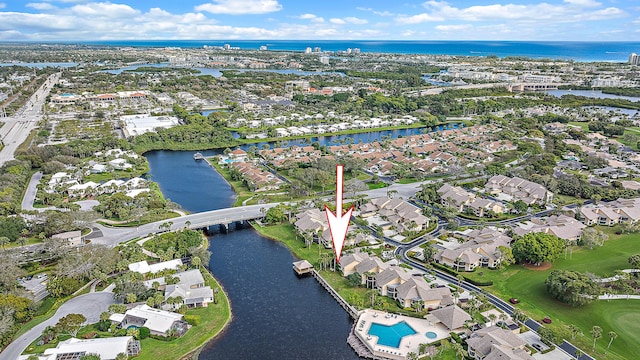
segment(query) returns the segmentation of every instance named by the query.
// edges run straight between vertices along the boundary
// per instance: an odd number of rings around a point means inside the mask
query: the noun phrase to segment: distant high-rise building
[[[354,48],[353,51],[353,53],[357,55],[361,53],[359,52],[361,52],[359,48]]]
[[[311,47],[307,47],[305,50],[305,54],[310,54],[312,53],[312,49]]]
[[[263,46],[260,46],[259,50],[261,51],[265,51],[267,50],[267,46],[265,45],[261,45]]]
[[[319,59],[321,63],[325,65],[329,65],[330,60],[328,56],[321,56]]]
[[[640,65],[640,56],[635,53],[631,53],[631,54],[629,57],[629,64],[636,65]]]
[[[229,44],[224,44],[223,47],[224,50],[229,50],[231,49],[231,45]]]
[[[351,54],[352,53],[352,49],[351,48],[347,48],[346,52],[347,54]]]
[[[314,50],[315,53],[319,53],[321,52],[321,48],[319,47],[315,47]]]

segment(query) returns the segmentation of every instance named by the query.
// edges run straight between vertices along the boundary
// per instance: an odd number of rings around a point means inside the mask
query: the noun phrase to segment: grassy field
[[[603,329],[603,337],[597,341],[596,353],[588,352],[596,358],[604,358],[603,354],[609,340],[608,331],[615,331],[619,336],[613,342],[609,352],[606,356],[607,359],[630,359],[640,352],[640,346],[636,334],[640,333],[640,301],[635,300],[597,301],[582,307],[572,307],[549,298],[544,285],[544,281],[552,270],[559,269],[589,272],[602,277],[612,276],[616,270],[629,268],[628,257],[632,254],[640,251],[638,244],[640,235],[636,234],[619,236],[614,234],[611,228],[602,229],[610,236],[603,247],[592,250],[574,247],[573,254],[567,252],[566,258],[562,257],[555,261],[552,268],[544,271],[528,270],[519,265],[514,265],[501,270],[485,270],[464,274],[479,280],[493,280],[494,285],[485,288],[506,300],[513,296],[521,301],[517,306],[537,321],[548,315],[554,322],[548,326],[560,335],[586,351],[591,350],[592,339],[589,333],[595,324]],[[572,341],[567,327],[569,323],[578,326],[583,334]]]

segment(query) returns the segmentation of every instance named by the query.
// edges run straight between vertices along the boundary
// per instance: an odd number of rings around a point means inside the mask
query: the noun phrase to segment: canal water
[[[223,285],[231,301],[233,316],[232,322],[222,334],[206,346],[199,358],[205,359],[359,359],[346,342],[351,324],[350,318],[331,296],[311,277],[299,278],[294,274],[291,265],[295,259],[285,246],[263,237],[250,228],[231,230],[228,234],[215,234],[210,237],[210,248],[212,255],[209,265],[213,274]],[[204,162],[193,160],[193,152],[155,151],[145,154],[149,162],[151,179],[158,183],[165,197],[179,204],[188,211],[196,212],[230,207],[234,200],[234,193],[222,177]],[[216,151],[202,152],[207,156],[216,154]]]

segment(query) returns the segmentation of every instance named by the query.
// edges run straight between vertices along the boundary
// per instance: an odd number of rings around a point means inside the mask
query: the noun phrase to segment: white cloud
[[[105,17],[114,18],[133,17],[141,13],[139,11],[127,5],[121,4],[115,4],[106,2],[104,3],[92,3],[81,5],[76,5],[70,8],[71,12],[82,17]]]
[[[345,17],[344,20],[348,23],[358,25],[363,25],[368,23],[369,22],[365,19],[361,19],[356,17]]]
[[[0,3],[0,9],[2,9],[6,7],[6,3]]]
[[[414,15],[403,15],[396,18],[397,22],[404,24],[413,24],[451,20],[472,21],[476,22],[501,20],[514,21],[533,21],[541,23],[546,21],[565,22],[574,22],[588,20],[599,20],[616,18],[626,15],[621,9],[613,7],[599,10],[586,11],[583,7],[596,7],[600,4],[592,0],[565,0],[566,5],[553,5],[545,2],[534,4],[500,4],[476,5],[465,8],[457,8],[444,1],[429,0],[421,5],[428,11]]]
[[[427,22],[437,22],[444,21],[444,18],[431,15],[426,13],[421,13],[423,14],[419,14],[411,16],[401,16],[397,18],[397,21],[402,24],[417,24]]]
[[[323,23],[324,22],[324,18],[316,16],[315,14],[306,13],[299,16],[297,18],[305,20],[309,20],[313,22],[319,23]]]
[[[282,9],[282,5],[276,0],[213,0],[213,3],[202,4],[195,7],[195,11],[203,11],[215,14],[228,14],[232,15],[249,14],[261,14],[279,11]]]
[[[474,27],[470,24],[461,24],[457,25],[439,25],[435,26],[435,29],[439,31],[446,32],[452,32],[467,31],[473,28]]]
[[[381,16],[394,16],[394,13],[392,13],[388,11],[377,11],[371,8],[360,7],[356,7],[357,10],[370,12],[376,15]]]
[[[56,9],[58,8],[49,3],[29,3],[24,6],[38,10],[51,10]]]
[[[586,7],[597,7],[601,5],[602,4],[594,0],[564,0],[565,3]]]
[[[346,21],[342,19],[338,18],[331,18],[329,21],[334,24],[341,25],[347,24],[346,23]]]

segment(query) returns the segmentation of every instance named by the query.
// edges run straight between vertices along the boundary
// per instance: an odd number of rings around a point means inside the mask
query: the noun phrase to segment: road
[[[189,228],[195,229],[209,226],[213,224],[220,224],[229,223],[232,221],[254,219],[263,215],[263,211],[279,204],[277,203],[272,203],[268,204],[253,205],[233,208],[228,208],[197,213],[186,215],[179,217],[142,225],[136,228],[132,227],[128,228],[107,227],[98,224],[94,227],[103,234],[99,237],[87,236],[91,239],[92,243],[110,246],[114,246],[120,243],[139,237],[145,236],[151,233],[156,233],[166,231],[159,226],[166,223],[172,222],[171,228],[173,230],[187,227],[185,223],[189,222]]]
[[[14,159],[14,154],[17,149],[27,138],[33,129],[36,128],[41,118],[41,110],[51,89],[58,81],[60,77],[60,72],[49,76],[42,86],[36,91],[22,108],[14,116],[3,118],[4,126],[0,127],[0,137],[5,146],[0,152],[0,167],[6,162]]]
[[[60,318],[72,313],[80,313],[86,317],[88,323],[94,323],[99,321],[99,317],[101,313],[108,310],[108,306],[114,303],[113,294],[109,292],[98,292],[78,296],[64,303],[58,310],[53,317],[37,325],[11,343],[0,355],[0,360],[14,360],[18,358],[27,347],[41,335],[43,330],[48,326],[54,326]]]
[[[142,225],[136,228],[124,228],[108,227],[97,224],[95,225],[96,233],[101,232],[101,236],[88,236],[92,243],[113,246],[126,241],[152,233],[156,233],[164,231],[159,226],[165,223],[172,222],[171,229],[177,229],[186,227],[186,221],[190,222],[189,228],[195,229],[204,227],[214,224],[228,223],[230,219],[240,220],[249,219],[253,219],[261,215],[263,211],[275,206],[280,203],[268,203],[270,204],[251,205],[239,207],[229,208],[197,213],[186,215],[179,217]],[[407,199],[415,194],[420,187],[420,183],[414,183],[410,184],[397,184],[386,188],[371,190],[360,192],[360,194],[365,194],[371,197],[380,197],[387,196],[387,190],[393,190],[397,191],[397,196]],[[336,201],[332,198],[326,202]]]

